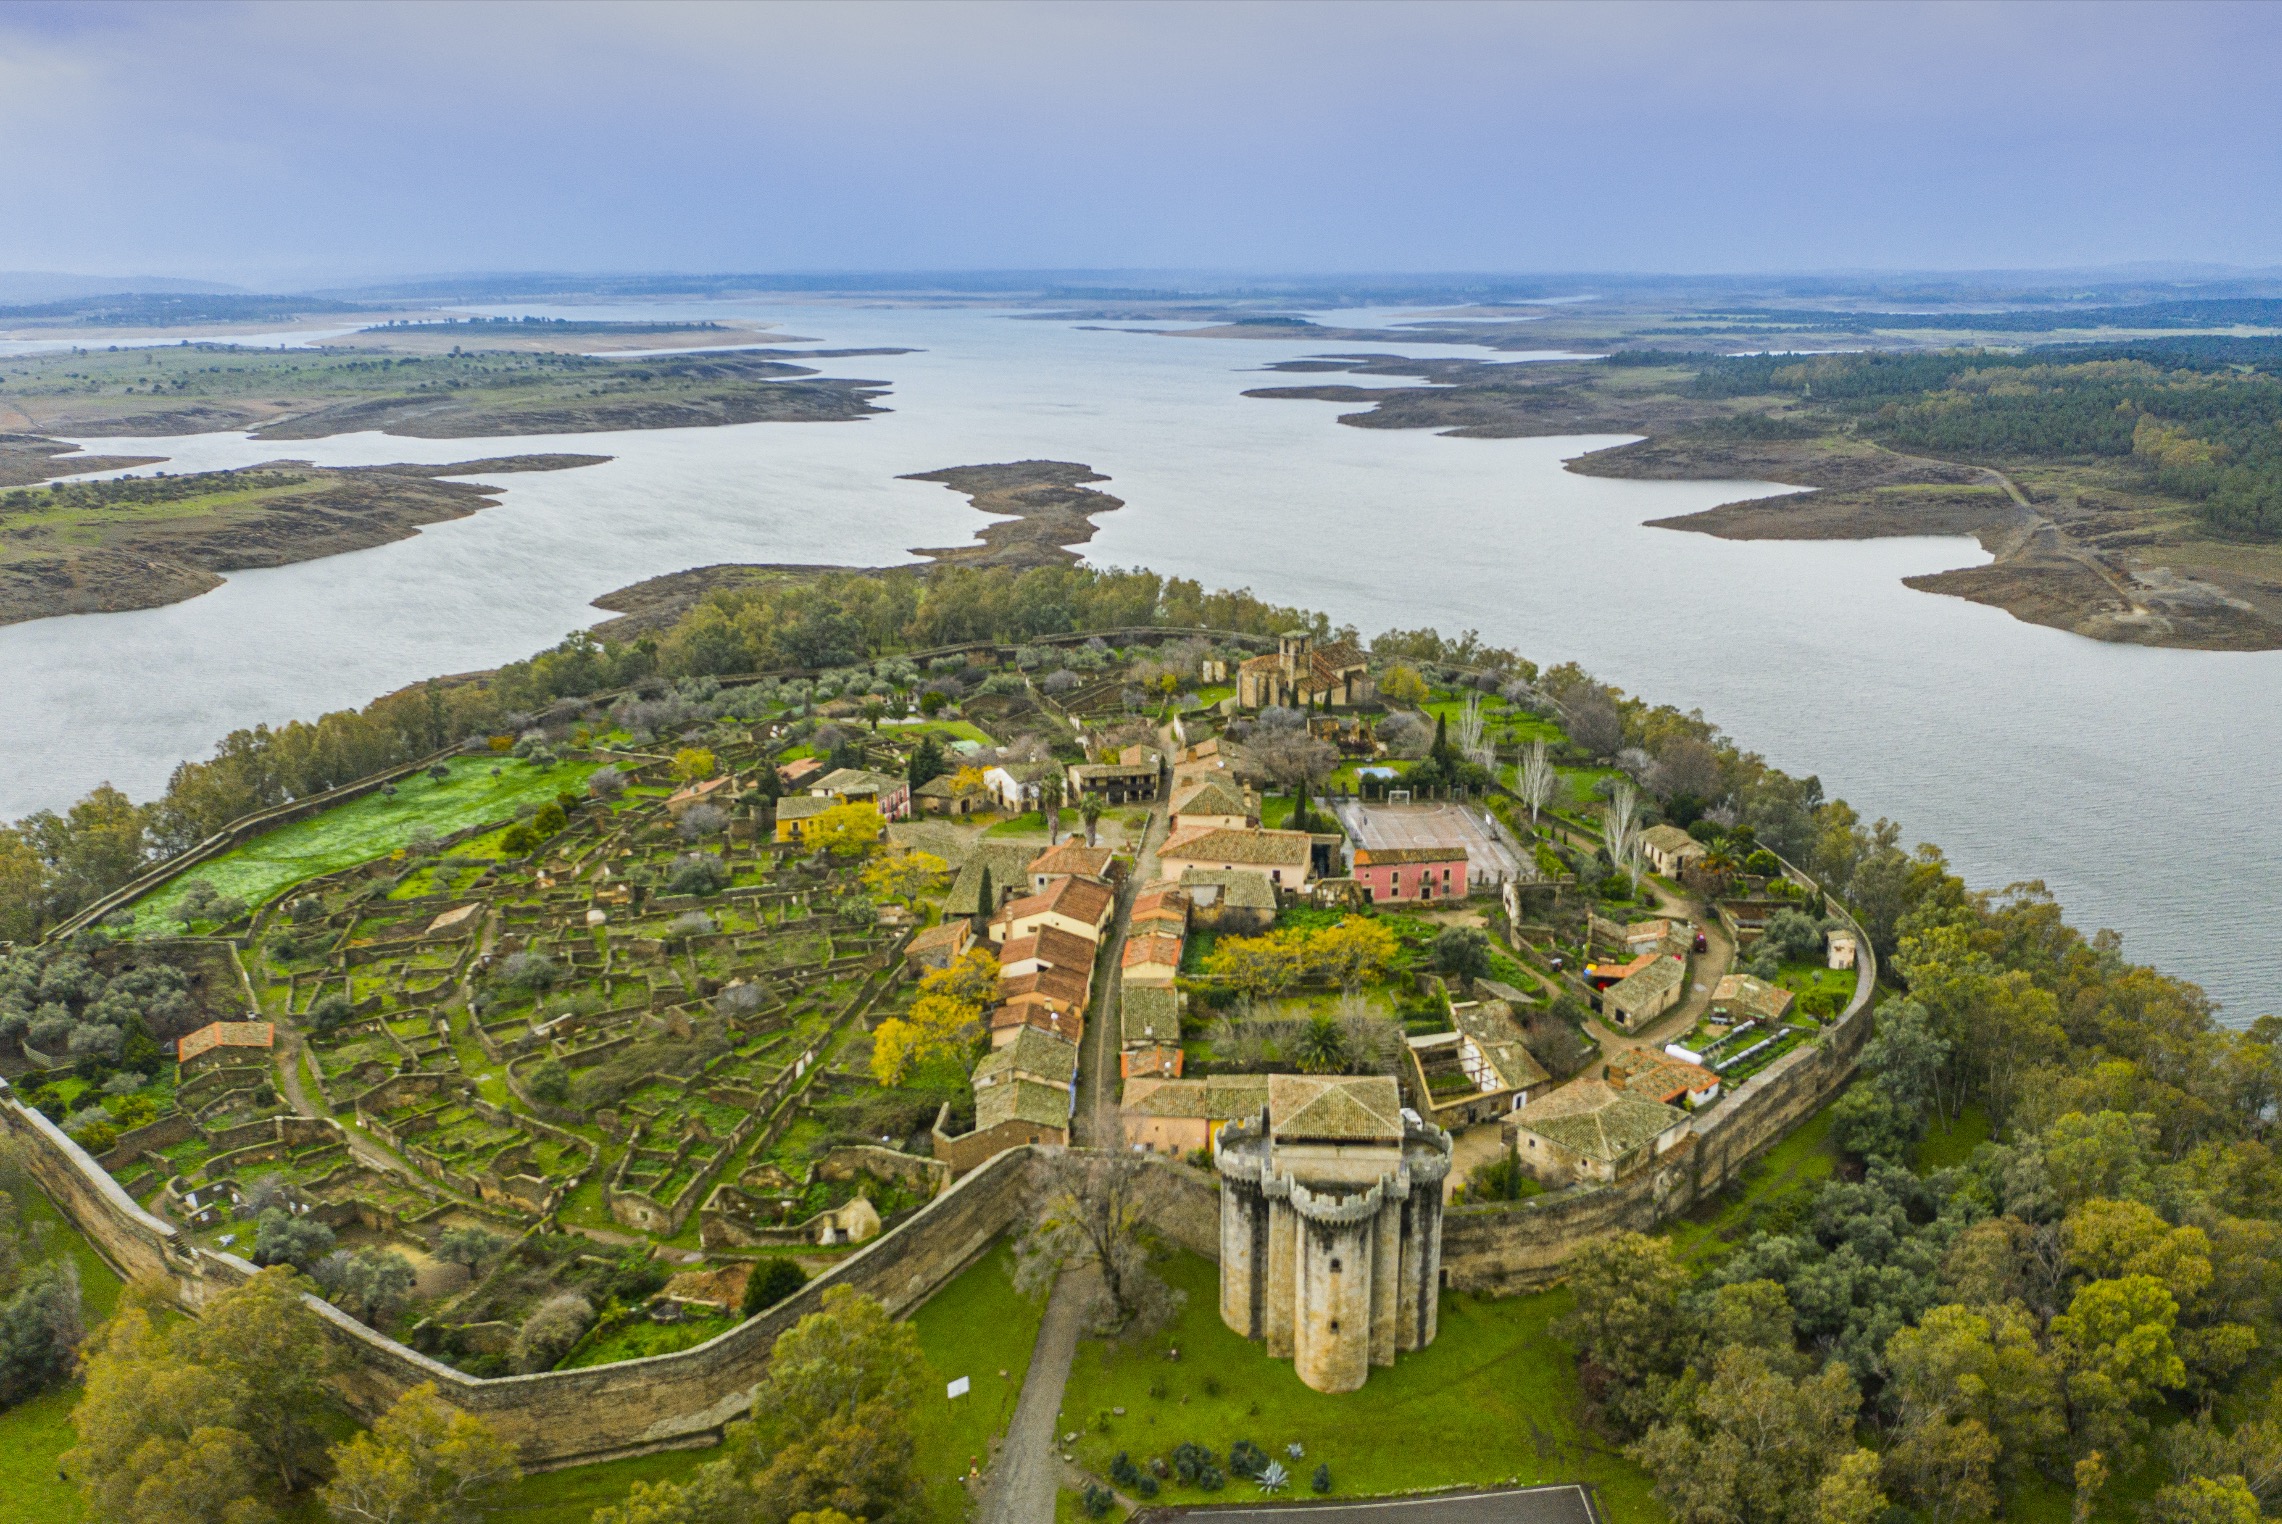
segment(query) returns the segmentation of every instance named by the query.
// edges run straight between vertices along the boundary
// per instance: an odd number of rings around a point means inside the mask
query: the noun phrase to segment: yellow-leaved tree
[[[499,1488],[520,1476],[513,1447],[483,1420],[440,1401],[430,1381],[408,1390],[372,1428],[331,1449],[334,1477],[320,1493],[332,1517],[347,1524],[396,1524],[417,1520],[424,1524],[478,1524]]]
[[[879,897],[911,903],[939,885],[950,868],[945,860],[924,851],[911,851],[879,860],[865,869],[862,876],[865,884]]]
[[[1305,961],[1311,973],[1348,987],[1367,982],[1383,972],[1399,951],[1398,940],[1390,930],[1378,921],[1349,915],[1339,925],[1310,934],[1305,945]]]
[[[838,858],[862,858],[877,849],[884,829],[884,819],[876,805],[867,801],[851,801],[834,806],[815,817],[808,827],[807,839],[812,844]]]
[[[676,781],[686,784],[698,782],[713,777],[718,770],[715,754],[707,748],[685,748],[678,750],[671,765],[671,774]]]
[[[982,1034],[984,1012],[997,993],[998,965],[990,952],[976,947],[943,970],[931,971],[921,979],[920,993],[909,1012],[885,1019],[875,1031],[871,1065],[875,1078],[885,1085],[899,1085],[914,1065],[939,1055],[962,1058]]]

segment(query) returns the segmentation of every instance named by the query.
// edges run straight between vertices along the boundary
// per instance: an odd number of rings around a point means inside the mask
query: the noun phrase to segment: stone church
[[[1369,702],[1375,691],[1364,653],[1351,643],[1340,640],[1318,648],[1308,633],[1294,630],[1279,637],[1279,652],[1246,660],[1238,668],[1238,702],[1248,710],[1271,706],[1306,708],[1321,703],[1335,708]]]
[[[1394,1079],[1272,1075],[1262,1114],[1222,1130],[1216,1163],[1221,1183],[1221,1312],[1227,1327],[1265,1343],[1270,1356],[1292,1359],[1302,1381],[1318,1391],[1343,1392],[1363,1387],[1371,1365],[1392,1365],[1398,1352],[1423,1348],[1435,1339],[1444,1179],[1452,1166],[1450,1135],[1404,1111]]]

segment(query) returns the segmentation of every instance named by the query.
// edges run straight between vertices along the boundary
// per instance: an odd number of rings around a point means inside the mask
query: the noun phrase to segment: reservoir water
[[[613,454],[607,466],[500,479],[502,506],[370,551],[232,577],[212,594],[162,609],[0,627],[0,675],[13,742],[0,763],[0,818],[66,804],[106,778],[142,799],[229,729],[352,705],[421,677],[519,658],[603,616],[587,600],[640,578],[714,561],[897,563],[911,546],[963,544],[985,520],[944,487],[895,478],[948,466],[1040,456],[1087,462],[1124,501],[1084,551],[1096,564],[1141,565],[1320,609],[1371,634],[1392,626],[1474,629],[1545,664],[1569,660],[1649,700],[1700,709],[1745,746],[1904,827],[1904,842],[1937,841],[1977,888],[2042,878],[2078,925],[2122,930],[2128,953],[2203,982],[2236,1022],[2282,1007],[2273,928],[2282,924],[2281,657],[2107,646],[1901,586],[1901,577],[1985,560],[1968,538],[1744,544],[1643,527],[1643,521],[1785,488],[1764,484],[1632,482],[1573,476],[1562,461],[1619,439],[1472,440],[1339,426],[1340,405],[1242,399],[1271,361],[1327,352],[1481,353],[1463,346],[1169,338],[975,310],[739,304],[562,309],[557,316],[751,317],[834,346],[909,345],[919,353],[817,362],[827,374],[889,380],[888,413],[861,421],[442,442],[370,436],[268,443],[231,435],[87,442],[103,452],[166,455],[169,472],[298,457],[335,465],[563,450]]]

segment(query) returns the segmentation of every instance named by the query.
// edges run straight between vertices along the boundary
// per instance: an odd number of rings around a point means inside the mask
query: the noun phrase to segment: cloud
[[[1357,5],[140,5],[0,9],[0,132],[20,150],[0,159],[0,229],[0,268],[162,268],[225,279],[350,278],[443,268],[862,268],[1191,266],[1334,269],[1731,268],[2041,264],[2145,257],[2272,262],[2282,254],[2282,93],[2270,88],[2282,13],[2264,6]]]

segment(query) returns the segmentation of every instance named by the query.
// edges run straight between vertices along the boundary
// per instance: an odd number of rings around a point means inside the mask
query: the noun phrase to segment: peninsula
[[[220,585],[224,572],[305,561],[410,537],[422,524],[463,517],[497,504],[499,488],[448,478],[568,469],[603,463],[608,455],[540,454],[446,464],[327,468],[289,460],[233,471],[72,482],[0,492],[0,625],[59,615],[157,607],[191,598]]]
[[[1367,388],[1329,382],[1249,389],[1247,397],[1357,403],[1339,422],[1363,428],[1432,429],[1463,439],[1634,432],[1647,438],[1570,462],[1578,474],[1669,480],[1763,480],[1814,489],[1811,494],[1732,503],[1655,524],[1738,539],[1975,535],[1994,561],[1908,580],[1910,586],[1994,605],[2022,619],[2103,640],[2214,650],[2282,648],[2282,512],[2270,507],[2282,478],[2282,449],[2268,442],[2282,413],[2282,382],[2194,336],[2116,346],[1951,350],[1915,355],[1728,356],[1632,351],[1599,360],[1518,362],[1340,353],[1270,365],[1281,373],[1416,377],[1420,387]],[[2236,341],[2282,352],[2282,340]]]

